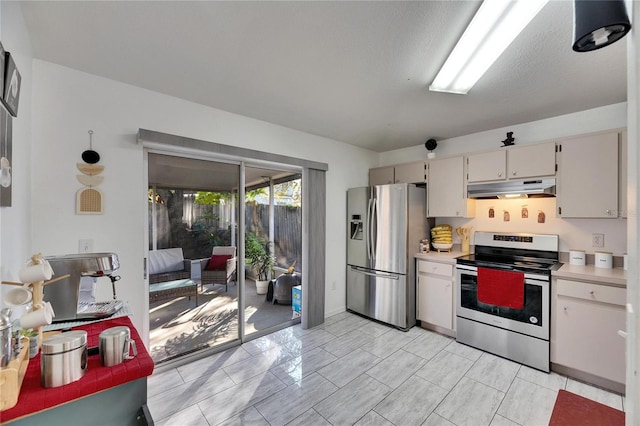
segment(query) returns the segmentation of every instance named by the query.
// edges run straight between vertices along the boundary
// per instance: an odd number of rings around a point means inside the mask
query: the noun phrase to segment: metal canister
[[[49,337],[43,341],[41,351],[41,383],[43,387],[48,388],[62,386],[78,380],[83,377],[87,369],[87,331],[70,331]]]
[[[12,324],[10,318],[12,312],[10,308],[5,308],[0,311],[0,367],[6,367],[10,362],[12,354]]]
[[[99,334],[99,352],[102,365],[108,367],[116,365],[133,358],[137,355],[137,350],[135,342],[130,336],[130,329],[125,326],[117,326],[106,329]],[[133,350],[133,355],[130,355],[131,350]]]

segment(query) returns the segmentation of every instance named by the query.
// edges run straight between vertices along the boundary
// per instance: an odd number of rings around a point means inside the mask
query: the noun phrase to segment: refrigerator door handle
[[[370,276],[378,278],[384,278],[388,279],[399,280],[400,277],[398,275],[369,272],[363,270],[359,268],[352,266],[351,265],[351,270],[355,272],[360,273],[364,275]]]
[[[377,227],[378,223],[377,219],[378,217],[378,213],[377,198],[374,198],[372,205],[372,212],[371,229],[372,239],[370,244],[371,246],[373,264],[374,266],[376,261],[377,255]],[[375,224],[374,222],[375,219]]]
[[[367,225],[368,229],[366,231],[366,247],[369,264],[371,263],[373,258],[372,253],[372,231],[373,201],[374,201],[371,197],[368,201],[367,220]]]

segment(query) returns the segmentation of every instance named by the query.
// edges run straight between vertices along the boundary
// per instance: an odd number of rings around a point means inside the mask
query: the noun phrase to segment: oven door
[[[482,303],[477,299],[477,268],[469,265],[456,265],[457,273],[458,292],[456,314],[460,317],[546,340],[549,340],[550,302],[550,281],[548,276],[524,273],[524,305],[522,309],[509,308]]]

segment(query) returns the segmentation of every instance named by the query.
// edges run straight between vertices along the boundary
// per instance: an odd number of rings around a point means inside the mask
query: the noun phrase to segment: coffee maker
[[[69,273],[69,277],[44,287],[44,299],[50,302],[55,313],[54,322],[60,322],[97,319],[109,317],[119,310],[123,305],[122,301],[117,300],[115,282],[121,278],[114,273],[119,269],[119,261],[116,253],[83,253],[44,257],[51,266],[55,276],[62,276]],[[96,286],[99,278],[108,278],[111,282],[113,294],[113,300],[96,302],[95,297]]]

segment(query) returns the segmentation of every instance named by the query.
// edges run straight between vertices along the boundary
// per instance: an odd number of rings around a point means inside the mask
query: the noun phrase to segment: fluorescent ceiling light
[[[466,94],[548,1],[549,0],[484,0],[478,11],[428,89],[432,91]]]

